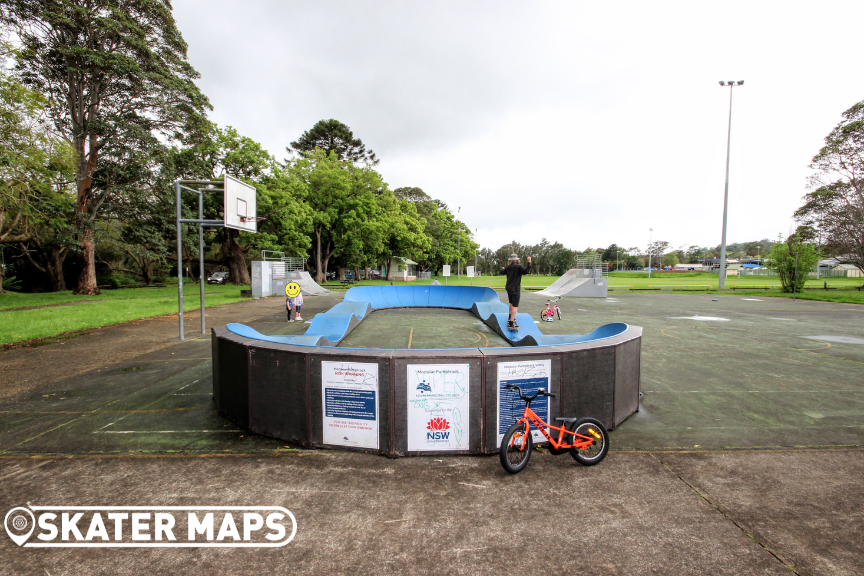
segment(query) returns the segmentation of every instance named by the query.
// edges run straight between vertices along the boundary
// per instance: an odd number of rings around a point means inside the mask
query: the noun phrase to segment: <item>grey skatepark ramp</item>
[[[330,294],[329,290],[323,288],[315,282],[307,271],[292,271],[287,273],[287,280],[295,282],[300,285],[303,295],[313,295],[313,296]]]
[[[283,258],[279,260],[257,260],[252,262],[252,281],[251,285],[253,297],[258,298],[274,295],[285,296],[285,287],[290,282],[298,283],[304,296],[314,296],[330,294],[330,291],[323,288],[314,281],[308,272],[299,267],[304,266],[302,258]]]
[[[537,293],[550,298],[565,297],[600,297],[604,298],[608,296],[608,279],[603,277],[595,268],[575,268],[568,271],[545,290]]]

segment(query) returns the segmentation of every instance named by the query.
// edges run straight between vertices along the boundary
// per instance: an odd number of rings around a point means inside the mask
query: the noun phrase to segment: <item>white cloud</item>
[[[415,186],[461,210],[464,222],[478,231],[481,244],[495,248],[515,238],[528,244],[544,237],[577,248],[610,244],[646,245],[650,226],[656,238],[679,244],[717,245],[720,241],[729,93],[717,80],[746,80],[734,95],[728,241],[752,240],[784,234],[805,190],[806,166],[844,110],[864,97],[864,82],[857,72],[859,49],[856,34],[842,32],[842,26],[864,16],[862,3],[709,3],[437,2],[246,2],[182,0],[174,11],[190,49],[190,60],[203,75],[200,84],[215,106],[212,118],[262,142],[278,158],[289,143],[323,117],[344,121],[382,160],[379,169],[392,187]]]

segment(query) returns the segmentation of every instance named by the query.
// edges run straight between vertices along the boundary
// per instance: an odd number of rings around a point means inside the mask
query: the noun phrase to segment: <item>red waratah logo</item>
[[[441,430],[449,430],[449,424],[445,418],[435,417],[430,420],[427,426],[427,429],[436,431]]]

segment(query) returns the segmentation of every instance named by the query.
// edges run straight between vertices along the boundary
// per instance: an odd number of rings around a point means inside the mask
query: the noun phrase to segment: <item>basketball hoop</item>
[[[239,218],[241,222],[257,222],[262,221],[268,219],[265,217],[240,216]]]

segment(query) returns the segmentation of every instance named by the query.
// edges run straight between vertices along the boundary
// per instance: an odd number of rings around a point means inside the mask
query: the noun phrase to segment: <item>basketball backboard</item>
[[[224,223],[225,227],[251,232],[257,232],[257,216],[256,189],[231,176],[226,175],[224,179]]]

